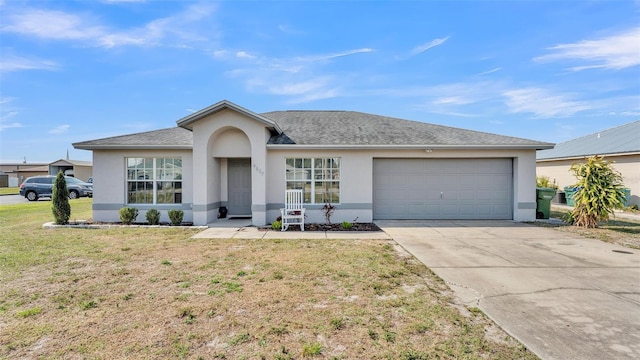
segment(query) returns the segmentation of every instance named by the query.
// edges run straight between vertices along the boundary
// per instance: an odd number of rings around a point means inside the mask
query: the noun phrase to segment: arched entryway
[[[220,166],[219,179],[213,178],[209,185],[214,187],[219,186],[221,198],[221,206],[227,207],[227,216],[232,217],[251,217],[252,213],[251,144],[247,135],[240,129],[233,127],[222,128],[212,136],[212,155],[214,162]]]

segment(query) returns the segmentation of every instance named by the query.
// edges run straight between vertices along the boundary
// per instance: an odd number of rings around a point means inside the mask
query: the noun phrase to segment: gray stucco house
[[[183,209],[186,220],[202,226],[216,221],[220,206],[227,207],[229,216],[250,216],[254,225],[264,225],[276,219],[283,204],[285,189],[303,189],[309,222],[325,222],[321,208],[326,201],[337,206],[332,220],[369,222],[375,219],[512,219],[518,221],[535,220],[535,150],[552,148],[554,144],[350,111],[278,111],[259,114],[225,100],[176,121],[178,127],[74,143],[75,148],[93,151],[94,200],[93,209],[95,221],[118,221],[118,210],[126,205],[140,209],[142,219],[146,210],[153,208],[161,210],[166,221],[166,209]]]

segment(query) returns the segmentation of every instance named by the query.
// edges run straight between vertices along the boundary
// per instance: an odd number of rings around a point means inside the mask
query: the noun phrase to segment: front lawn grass
[[[597,239],[608,242],[635,249],[640,249],[640,221],[620,218],[613,216],[607,221],[603,221],[599,223],[597,228],[585,228],[568,225],[557,226],[556,229],[561,231],[570,232],[585,237]],[[561,219],[567,211],[552,207],[550,214],[550,218],[557,218]]]
[[[18,195],[20,190],[19,187],[4,187],[0,188],[0,195]]]
[[[432,359],[536,359],[523,346],[502,332],[476,308],[468,309],[455,304],[446,285],[428,269],[387,241],[303,240],[226,240],[190,239],[198,230],[186,228],[43,229],[40,225],[52,219],[49,201],[0,207],[2,234],[0,241],[0,358],[191,359]],[[90,219],[91,199],[72,200],[72,219]]]

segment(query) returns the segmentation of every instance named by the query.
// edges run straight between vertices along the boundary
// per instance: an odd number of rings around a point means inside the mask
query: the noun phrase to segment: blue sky
[[[68,149],[72,159],[91,160],[91,152],[73,149],[70,143],[175,126],[178,119],[225,98],[256,112],[301,109],[358,111],[557,143],[640,119],[640,1],[351,1],[347,2],[311,1],[137,1],[133,0],[75,1],[34,1],[0,0],[0,161],[50,162],[65,157]]]

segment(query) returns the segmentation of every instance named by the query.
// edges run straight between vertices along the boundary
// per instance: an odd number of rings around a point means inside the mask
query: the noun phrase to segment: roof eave
[[[432,150],[436,149],[449,150],[504,150],[508,149],[521,150],[537,150],[554,148],[552,144],[518,145],[436,145],[422,144],[400,145],[355,145],[333,144],[322,145],[306,144],[267,144],[268,149],[328,149],[341,149],[348,150],[352,149],[363,150],[372,150],[376,149],[393,150]]]
[[[205,117],[225,109],[230,109],[245,115],[274,129],[280,134],[283,132],[277,123],[265,117],[251,111],[227,100],[223,100],[219,102],[180,119],[176,122],[178,126],[192,131],[192,124],[197,121]]]
[[[570,160],[575,160],[584,159],[589,157],[598,155],[599,156],[610,157],[619,156],[623,156],[640,155],[640,151],[631,151],[629,152],[607,153],[594,154],[576,155],[556,157],[544,158],[537,158],[536,161],[539,162],[553,161]]]

